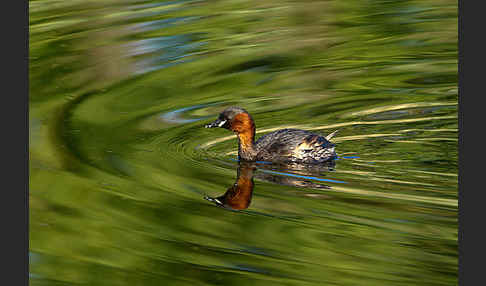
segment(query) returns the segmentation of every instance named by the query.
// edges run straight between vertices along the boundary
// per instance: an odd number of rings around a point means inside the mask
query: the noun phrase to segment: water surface
[[[457,1],[449,1],[183,1],[72,1],[38,0],[29,2],[30,23],[29,108],[30,134],[30,172],[29,195],[30,225],[30,284],[37,285],[457,285],[457,201],[458,197],[457,162]],[[324,135],[339,129],[334,141],[339,158],[332,167],[315,169],[259,163],[249,167],[236,161],[236,138],[226,130],[202,128],[224,108],[234,104],[248,109],[256,122],[258,136],[283,127],[305,128]],[[213,200],[227,193],[226,199],[242,193],[231,209]]]

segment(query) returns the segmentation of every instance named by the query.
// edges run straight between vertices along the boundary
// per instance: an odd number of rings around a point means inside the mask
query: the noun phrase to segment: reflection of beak
[[[253,171],[255,167],[253,164],[240,163],[237,172],[237,178],[235,184],[228,188],[224,194],[217,197],[213,197],[205,196],[204,198],[209,201],[214,203],[218,206],[233,210],[243,210],[248,208],[251,202],[252,194],[254,186],[253,179]]]
[[[216,119],[215,121],[206,125],[205,124],[205,128],[211,128],[222,127],[226,122],[226,120],[224,120]]]

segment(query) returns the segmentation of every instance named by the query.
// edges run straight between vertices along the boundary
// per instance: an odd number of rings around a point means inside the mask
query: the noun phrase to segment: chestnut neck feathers
[[[236,133],[238,138],[238,155],[239,159],[250,161],[255,160],[257,153],[255,149],[255,140],[254,142],[255,134],[255,125],[253,120],[247,112],[243,112],[236,115],[232,120],[230,129]]]

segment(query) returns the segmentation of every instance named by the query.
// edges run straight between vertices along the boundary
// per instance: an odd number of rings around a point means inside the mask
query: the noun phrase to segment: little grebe
[[[305,130],[295,129],[283,129],[269,133],[261,137],[255,142],[255,125],[253,119],[247,111],[238,107],[229,107],[224,110],[215,121],[205,126],[207,128],[212,128],[219,127],[231,130],[237,134],[239,144],[238,153],[239,160],[250,161],[258,161],[281,162],[309,163],[313,164],[327,162],[336,159],[337,156],[334,150],[335,145],[328,141],[336,133],[334,132],[325,137],[310,132]]]

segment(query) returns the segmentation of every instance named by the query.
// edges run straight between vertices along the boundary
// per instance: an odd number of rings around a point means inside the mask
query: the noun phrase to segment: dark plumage
[[[269,133],[261,137],[255,142],[255,125],[253,119],[246,110],[238,107],[229,107],[223,111],[215,121],[206,125],[206,128],[220,127],[234,131],[238,135],[239,146],[238,155],[240,160],[253,161],[287,162],[316,164],[333,160],[337,157],[334,149],[335,145],[328,141],[335,133],[334,132],[326,137],[304,130],[296,129],[283,129]]]

